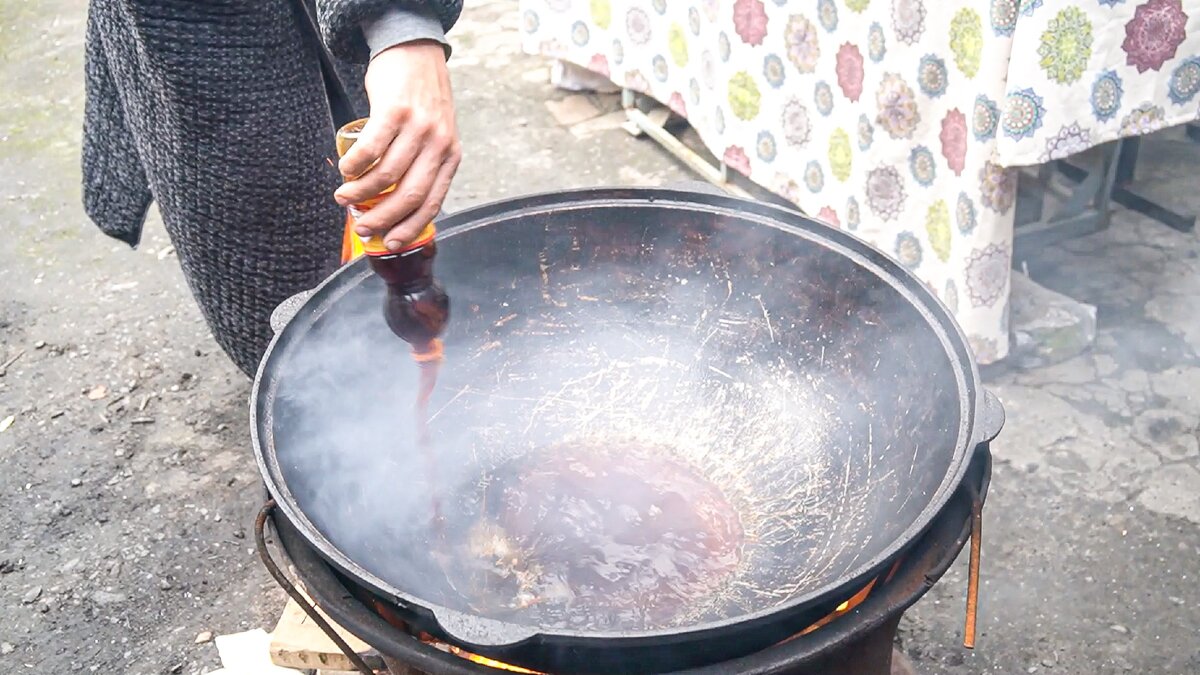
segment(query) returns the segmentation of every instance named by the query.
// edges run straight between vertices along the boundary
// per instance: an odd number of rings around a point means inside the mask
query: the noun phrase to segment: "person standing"
[[[85,55],[85,111],[82,156],[84,208],[89,217],[104,233],[136,247],[151,203],[157,204],[191,291],[219,345],[245,374],[252,376],[271,337],[268,317],[277,304],[291,295],[314,287],[339,265],[346,205],[377,195],[393,183],[399,187],[355,223],[359,234],[380,233],[391,246],[413,237],[439,211],[461,157],[447,64],[449,49],[445,36],[461,14],[462,0],[90,0]],[[351,152],[335,166],[334,127],[351,116],[371,118]],[[358,177],[343,185],[342,175]]]

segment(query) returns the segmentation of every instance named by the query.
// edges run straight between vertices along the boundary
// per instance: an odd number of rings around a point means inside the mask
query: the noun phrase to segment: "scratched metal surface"
[[[383,290],[373,278],[363,275],[286,355],[274,405],[274,444],[282,474],[300,509],[333,545],[380,580],[419,600],[473,613],[479,606],[446,584],[437,557],[462,553],[440,551],[430,523],[435,493],[446,503],[448,527],[465,527],[478,508],[489,471],[521,454],[571,441],[665,447],[708,477],[734,504],[746,535],[740,567],[708,601],[679,614],[667,625],[626,625],[624,631],[650,630],[734,618],[774,607],[840,579],[893,544],[926,506],[950,470],[959,432],[960,402],[948,355],[919,314],[887,283],[813,241],[734,218],[707,219],[702,213],[646,207],[600,213],[583,210],[534,215],[448,238],[441,244],[437,269],[454,302],[443,373],[431,407],[435,460],[416,449],[411,427],[415,370],[378,315]],[[520,612],[503,617],[520,624]]]

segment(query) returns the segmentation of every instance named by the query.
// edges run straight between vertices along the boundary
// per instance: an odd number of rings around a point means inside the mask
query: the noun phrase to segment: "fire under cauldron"
[[[494,672],[501,666],[552,674],[886,672],[899,615],[943,573],[973,531],[977,537],[990,464],[987,447],[1004,420],[998,401],[983,390],[965,339],[944,307],[915,277],[888,257],[844,233],[778,207],[712,195],[668,190],[586,190],[523,198],[465,211],[443,220],[437,273],[455,301],[443,372],[431,406],[429,444],[419,444],[413,414],[417,374],[402,345],[388,335],[379,309],[384,289],[361,262],[346,266],[280,316],[280,329],[256,377],[252,407],[255,450],[273,502],[259,522],[274,521],[285,551],[319,605],[383,654],[425,673]]]

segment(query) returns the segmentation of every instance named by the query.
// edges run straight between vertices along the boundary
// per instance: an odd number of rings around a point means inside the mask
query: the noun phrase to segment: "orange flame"
[[[431,635],[422,632],[418,637],[421,641],[443,651],[448,652],[462,658],[491,668],[508,672],[519,673],[527,675],[547,675],[539,671],[535,671],[509,664],[472,653],[439,640]]]
[[[468,660],[491,668],[510,672],[527,674],[532,675],[545,675],[537,671],[531,670],[508,664],[492,659],[467,652],[455,647],[450,646],[451,652]]]

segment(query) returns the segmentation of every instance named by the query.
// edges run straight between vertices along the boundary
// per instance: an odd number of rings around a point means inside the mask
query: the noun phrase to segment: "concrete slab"
[[[545,101],[546,107],[561,126],[571,126],[600,115],[600,110],[593,105],[586,95],[574,94],[559,100]]]
[[[1139,503],[1147,508],[1157,512],[1182,517],[1194,522],[1200,522],[1200,471],[1188,463],[1175,463],[1170,465],[1160,467],[1144,478],[1146,487],[1137,497]]]
[[[1040,286],[1023,274],[1014,272],[1011,278],[1011,329],[1012,343],[1008,360],[1016,366],[1024,368],[1037,368],[1059,363],[1084,352],[1094,341],[1096,325],[1096,308]]]
[[[628,120],[625,111],[616,111],[604,114],[570,126],[570,132],[577,138],[582,139],[603,132],[619,129]]]

